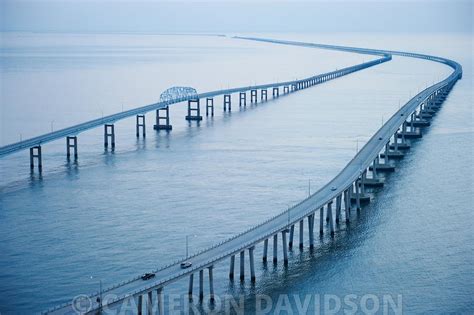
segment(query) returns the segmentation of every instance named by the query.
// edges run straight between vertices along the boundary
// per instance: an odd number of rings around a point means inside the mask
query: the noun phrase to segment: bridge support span
[[[136,116],[136,137],[139,138],[140,134],[140,127],[142,130],[142,135],[145,139],[146,135],[146,130],[145,115],[143,114],[141,114]]]
[[[164,130],[168,131],[172,130],[172,126],[170,123],[169,105],[165,107],[156,110],[156,121],[154,126],[154,130]]]
[[[188,100],[188,114],[185,118],[186,120],[191,121],[201,121],[202,119],[202,117],[200,113],[200,100],[198,99],[191,99],[193,100]]]
[[[225,113],[228,109],[228,111],[231,112],[231,95],[229,94],[224,94],[223,99],[223,109]]]
[[[214,99],[212,98],[206,98],[206,116],[209,116],[209,112],[211,113],[211,117],[215,116],[214,115]]]
[[[38,163],[38,171],[41,172],[42,172],[42,150],[41,146],[36,146],[31,148],[30,149],[30,169],[33,170],[34,170],[34,160],[36,159]]]
[[[114,124],[105,124],[104,127],[104,145],[105,149],[107,149],[109,144],[109,139],[110,137],[111,147],[113,150],[115,147],[115,131]]]
[[[67,136],[66,139],[67,157],[68,160],[70,160],[71,154],[71,149],[73,150],[73,154],[74,160],[77,160],[78,156],[77,141],[77,136]]]

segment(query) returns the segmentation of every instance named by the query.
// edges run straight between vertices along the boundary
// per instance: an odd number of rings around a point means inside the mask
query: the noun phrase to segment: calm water
[[[450,73],[448,67],[424,61],[394,57],[393,61],[263,104],[239,109],[237,96],[233,97],[233,113],[222,114],[222,97],[216,98],[216,116],[190,126],[184,121],[185,104],[171,107],[173,130],[170,134],[153,132],[153,114],[147,114],[147,139],[135,139],[134,118],[116,123],[117,145],[115,153],[103,152],[101,127],[79,135],[79,162],[67,163],[63,140],[43,146],[43,175],[30,174],[27,151],[0,160],[1,209],[0,216],[0,313],[35,313],[69,300],[75,295],[98,290],[98,279],[108,286],[185,256],[185,236],[190,234],[191,253],[207,247],[255,225],[306,196],[310,179],[313,191],[335,176],[380,125],[418,90]],[[448,35],[290,34],[270,36],[318,42],[417,51],[454,58],[463,65],[464,73],[421,141],[415,142],[395,173],[387,177],[384,189],[374,193],[373,202],[354,217],[350,226],[341,224],[334,240],[319,237],[314,252],[293,250],[288,268],[261,265],[261,248],[257,248],[257,284],[229,282],[227,278],[228,262],[218,264],[215,274],[216,294],[244,294],[246,311],[255,312],[254,294],[266,294],[277,305],[282,293],[290,294],[289,305],[297,313],[295,294],[301,297],[330,294],[342,298],[348,294],[402,297],[404,313],[472,313],[474,300],[473,190],[472,35]],[[369,60],[369,56],[233,40],[228,38],[196,36],[51,34],[2,34],[1,61],[1,145],[93,118],[157,101],[162,90],[175,85],[192,86],[201,91],[304,77]],[[178,294],[186,293],[186,279],[165,288],[167,293]],[[310,314],[320,309],[312,300],[308,307]]]

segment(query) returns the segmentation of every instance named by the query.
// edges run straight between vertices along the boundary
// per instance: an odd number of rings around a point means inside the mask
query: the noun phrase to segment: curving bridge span
[[[266,99],[266,89],[273,88],[273,96],[278,98],[280,86],[284,93],[289,93],[321,83],[390,60],[392,55],[424,59],[448,65],[454,70],[448,77],[418,93],[396,112],[372,137],[336,177],[319,190],[289,209],[246,231],[189,257],[152,271],[156,276],[145,281],[138,276],[91,295],[81,301],[70,302],[51,309],[45,313],[58,314],[73,313],[81,302],[86,303],[86,313],[93,314],[105,309],[118,310],[123,303],[132,299],[136,302],[138,314],[157,312],[163,315],[163,287],[184,277],[189,278],[189,294],[193,295],[194,283],[194,274],[199,275],[199,300],[204,298],[204,271],[207,275],[210,301],[214,299],[213,278],[213,266],[224,260],[230,259],[229,277],[233,279],[236,256],[240,259],[240,280],[245,278],[245,253],[248,252],[249,258],[250,279],[255,282],[254,252],[255,246],[263,243],[263,261],[267,262],[268,256],[269,239],[273,247],[273,261],[278,262],[278,239],[281,238],[283,264],[288,264],[287,250],[293,246],[295,225],[299,225],[299,244],[302,248],[304,239],[303,228],[306,220],[310,248],[314,246],[314,234],[315,216],[319,216],[319,233],[335,234],[335,224],[341,220],[349,221],[351,211],[361,210],[361,203],[371,201],[365,191],[366,187],[383,186],[383,181],[377,176],[379,172],[394,171],[394,166],[388,160],[402,157],[404,151],[410,148],[409,142],[405,139],[422,137],[421,128],[428,126],[432,117],[440,107],[457,80],[462,77],[462,67],[457,62],[441,57],[405,52],[317,44],[289,41],[241,37],[236,39],[261,41],[270,43],[336,50],[380,56],[375,60],[350,67],[300,80],[230,89],[198,94],[197,97],[176,99],[166,103],[158,103],[88,122],[59,131],[1,148],[0,155],[4,155],[73,134],[91,128],[112,123],[117,120],[155,110],[167,110],[170,104],[188,101],[188,120],[200,120],[199,98],[208,100],[218,95],[224,95],[224,110],[230,109],[230,93],[240,93],[240,105],[246,102],[246,92],[251,91],[251,101],[257,101],[257,90],[261,91],[261,99]],[[186,261],[192,262],[192,266],[183,269],[180,264]],[[157,117],[156,129],[160,129]],[[324,221],[329,223],[326,231]],[[198,107],[192,107],[193,102],[197,103]]]

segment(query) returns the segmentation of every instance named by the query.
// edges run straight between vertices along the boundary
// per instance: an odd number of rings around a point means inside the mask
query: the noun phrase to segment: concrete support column
[[[192,296],[193,290],[193,286],[194,274],[190,274],[189,279],[188,293],[188,297],[191,298]]]
[[[384,161],[384,162],[387,166],[389,162],[388,158],[388,155],[390,142],[391,141],[387,142],[385,146]]]
[[[278,248],[278,234],[275,234],[273,237],[273,263],[276,263],[278,259],[277,255],[278,251],[277,246]]]
[[[213,267],[212,265],[208,267],[209,284],[210,296],[210,302],[213,303],[214,303],[215,299],[214,293],[213,278]]]
[[[360,206],[360,182],[359,178],[358,178],[355,183],[356,202],[357,210],[358,211],[360,211],[361,207]]]
[[[74,156],[74,160],[77,160],[78,156],[77,143],[77,136],[67,136],[66,139],[67,155],[67,159],[69,160],[71,156],[71,147],[73,150]]]
[[[282,236],[282,246],[283,250],[284,264],[287,265],[288,265],[288,252],[286,244],[286,236],[287,230],[284,230],[281,232]]]
[[[213,98],[206,98],[206,116],[209,116],[209,112],[213,118],[214,114],[214,105]]]
[[[273,87],[273,95],[274,99],[275,97],[279,97],[279,87]]]
[[[372,178],[375,180],[379,179],[378,178],[377,169],[376,171],[376,166],[378,163],[378,158],[379,160],[378,156],[373,160],[372,169]]]
[[[262,102],[263,100],[267,101],[268,100],[267,93],[267,89],[262,89],[261,92],[261,98]]]
[[[148,299],[147,300],[147,315],[152,315],[153,313],[153,304],[152,295],[153,291],[149,291],[147,294]]]
[[[229,94],[224,94],[224,99],[223,103],[224,107],[224,112],[227,111],[228,108],[229,112],[231,111],[231,95]]]
[[[314,213],[308,216],[308,227],[309,237],[310,249],[313,249],[314,247]]]
[[[143,297],[144,296],[140,295],[138,297],[137,309],[137,313],[138,315],[142,315],[143,301]]]
[[[257,103],[257,90],[255,89],[253,89],[249,92],[251,92],[251,103]]]
[[[349,223],[350,221],[350,200],[349,191],[347,188],[344,192],[344,204],[346,223]]]
[[[188,100],[188,112],[187,110],[188,115],[185,118],[186,120],[191,121],[200,121],[202,120],[202,116],[200,114],[200,99],[191,99],[193,100]]]
[[[246,106],[246,92],[240,92],[239,95],[239,107],[244,106]],[[225,103],[224,105],[224,111],[225,109]],[[230,105],[230,102],[229,103]]]
[[[294,233],[294,225],[295,224],[291,225],[290,229],[289,242],[288,247],[289,245],[289,249],[292,249],[293,245]]]
[[[342,195],[341,194],[336,197],[336,223],[338,224],[340,220],[341,214],[341,213]]]
[[[302,249],[303,249],[304,243],[304,234],[303,236],[304,230],[304,222],[305,221],[301,220],[299,222],[299,248]]]
[[[365,183],[367,174],[367,170],[364,170],[361,177],[361,181],[360,185],[361,193],[364,197],[365,194]]]
[[[112,149],[115,148],[115,138],[114,125],[112,124],[105,124],[104,127],[104,147],[107,148],[108,148],[109,140],[109,137],[111,142],[111,147]]]
[[[321,207],[320,210],[320,235],[323,235],[324,233],[324,207]]]
[[[170,123],[169,106],[165,106],[167,107],[157,109],[156,112],[156,116],[155,125],[153,126],[154,130],[165,130],[169,131],[172,130],[172,126]],[[192,116],[190,112],[195,110],[190,110],[190,106],[191,106],[188,101],[188,116]],[[199,111],[198,109],[198,113],[199,115]],[[187,120],[191,120],[193,119],[189,119]]]
[[[142,128],[142,136],[145,137],[146,137],[146,130],[145,115],[143,114],[139,115],[136,115],[136,137],[138,138],[140,135],[140,128]]]
[[[256,280],[255,272],[254,257],[254,250],[255,248],[253,246],[249,248],[249,254],[250,266],[251,278],[251,282],[255,282]]]
[[[289,94],[289,86],[284,86],[283,89],[283,93],[285,94]]]
[[[330,201],[327,205],[327,210],[329,214],[329,220],[330,232],[331,236],[334,236],[334,224],[333,220],[332,205],[332,201]]]
[[[245,251],[241,251],[240,254],[240,281],[244,281],[245,277],[244,278],[245,270]]]
[[[202,268],[199,272],[199,300],[202,301],[204,297],[204,271]]]
[[[267,261],[268,245],[268,239],[265,239],[264,242],[263,257],[262,259],[265,264]]]
[[[235,259],[235,255],[232,255],[230,259],[230,266],[229,275],[229,279],[234,279],[234,273]]]
[[[163,315],[165,314],[164,311],[163,294],[163,288],[158,288],[157,291],[157,307],[158,313],[159,315]]]

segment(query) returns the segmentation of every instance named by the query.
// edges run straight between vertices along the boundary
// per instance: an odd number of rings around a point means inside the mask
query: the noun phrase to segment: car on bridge
[[[142,275],[141,278],[143,280],[148,280],[155,277],[155,273],[146,273]]]
[[[192,266],[192,263],[188,261],[184,261],[186,262],[182,262],[180,265],[181,268],[184,269],[188,268]]]

